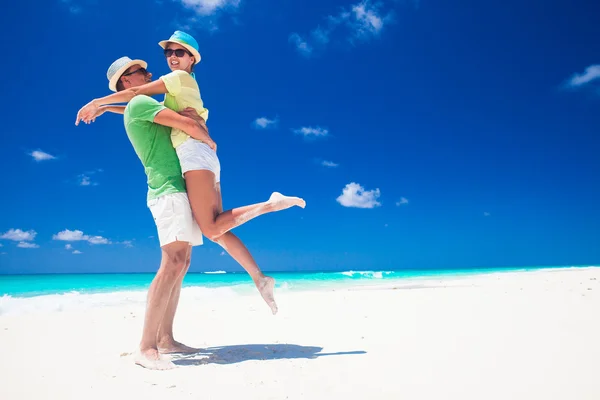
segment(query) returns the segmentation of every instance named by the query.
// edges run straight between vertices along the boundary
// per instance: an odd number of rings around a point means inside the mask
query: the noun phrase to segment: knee
[[[210,240],[216,243],[218,243],[219,239],[221,238],[222,234],[216,227],[214,224],[210,224],[203,227],[201,227],[202,232],[206,238],[207,237]]]
[[[164,266],[164,272],[170,275],[177,276],[189,265],[190,259],[187,253],[189,253],[185,250],[170,252],[165,255]]]

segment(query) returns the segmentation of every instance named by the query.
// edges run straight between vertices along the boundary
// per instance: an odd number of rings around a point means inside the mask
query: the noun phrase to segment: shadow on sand
[[[357,351],[326,353],[321,353],[323,347],[304,346],[289,344],[250,344],[246,345],[235,345],[202,349],[200,352],[188,355],[174,356],[172,360],[174,364],[183,366],[188,365],[223,364],[231,364],[254,360],[300,359],[313,359],[325,356],[366,354],[366,351]]]

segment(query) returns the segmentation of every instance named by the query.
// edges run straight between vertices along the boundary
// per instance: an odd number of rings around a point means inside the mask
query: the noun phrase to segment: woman
[[[265,202],[237,208],[223,212],[220,182],[220,163],[216,153],[216,145],[208,133],[206,126],[209,111],[204,108],[199,89],[192,69],[200,60],[197,42],[191,36],[178,30],[168,39],[159,43],[163,50],[171,72],[150,83],[151,74],[142,68],[122,75],[115,85],[109,85],[110,89],[117,92],[108,96],[91,101],[78,112],[76,124],[80,121],[87,123],[92,122],[106,111],[123,113],[124,107],[106,107],[105,105],[127,102],[137,95],[149,95],[165,94],[164,106],[179,112],[191,107],[196,113],[189,116],[195,119],[204,130],[205,138],[201,141],[188,136],[184,131],[172,129],[171,140],[179,158],[193,214],[204,235],[224,248],[251,276],[256,286],[274,314],[278,311],[273,295],[274,282],[273,278],[264,276],[246,247],[230,230],[262,214],[283,210],[294,206],[305,207],[305,201],[297,197],[288,197],[276,192]],[[141,86],[124,89],[121,80],[134,73],[146,74],[149,82]]]

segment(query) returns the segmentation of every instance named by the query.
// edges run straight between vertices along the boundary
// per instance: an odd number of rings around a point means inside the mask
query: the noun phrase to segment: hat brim
[[[195,59],[195,63],[193,64],[197,64],[200,62],[201,58],[200,53],[194,48],[186,43],[179,41],[176,39],[171,39],[169,40],[165,40],[161,41],[158,43],[161,48],[165,49],[169,42],[170,43],[176,43],[182,46],[188,50],[193,55]]]
[[[109,82],[109,89],[114,92],[116,92],[116,85],[120,78],[127,69],[134,65],[139,65],[147,70],[147,62],[137,59],[129,62],[125,64],[115,72]]]

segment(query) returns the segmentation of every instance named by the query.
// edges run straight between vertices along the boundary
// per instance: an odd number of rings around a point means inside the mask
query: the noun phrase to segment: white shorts
[[[202,233],[198,225],[193,217],[187,194],[182,192],[164,195],[148,201],[147,205],[153,215],[157,230],[161,247],[173,242],[178,241],[188,242],[193,246],[203,245],[203,240]]]
[[[178,156],[183,174],[191,170],[208,170],[214,173],[216,183],[220,182],[220,175],[221,169],[218,157],[215,151],[210,148],[207,144],[190,137],[183,142],[183,143],[176,147],[176,151]]]

